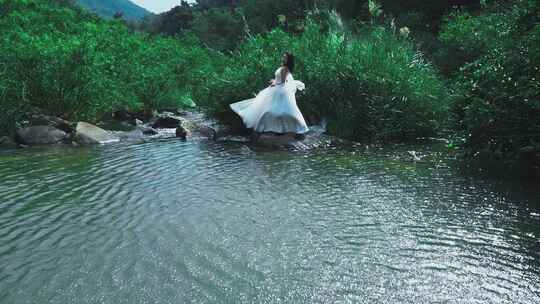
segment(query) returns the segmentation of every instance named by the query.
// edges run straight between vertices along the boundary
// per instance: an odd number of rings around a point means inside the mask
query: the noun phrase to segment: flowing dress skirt
[[[296,89],[303,89],[304,85],[299,81],[294,81],[293,86],[284,84],[268,87],[262,91],[254,98],[238,102],[230,105],[231,109],[241,117],[246,127],[254,130],[259,133],[267,132],[282,133],[291,133],[302,134],[308,132],[309,130],[304,118],[297,105],[295,95]]]

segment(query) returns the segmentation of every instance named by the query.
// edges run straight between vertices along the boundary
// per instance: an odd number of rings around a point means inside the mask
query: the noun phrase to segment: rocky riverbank
[[[294,150],[306,150],[331,146],[341,141],[325,134],[325,129],[319,126],[312,127],[310,132],[301,138],[295,137],[294,135],[264,134],[255,137],[250,135],[248,130],[234,129],[207,118],[203,114],[194,112],[172,111],[142,115],[121,111],[113,114],[107,120],[93,124],[86,122],[72,122],[60,118],[39,113],[28,115],[29,119],[21,123],[13,136],[6,136],[0,137],[0,147],[17,148],[39,145],[83,145],[106,144],[125,141],[150,140],[159,138],[198,139],[204,139],[222,142],[232,142],[252,145],[264,148]]]

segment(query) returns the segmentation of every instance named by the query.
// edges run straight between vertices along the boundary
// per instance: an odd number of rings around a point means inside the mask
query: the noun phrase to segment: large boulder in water
[[[83,144],[103,144],[107,143],[118,142],[119,138],[110,133],[105,130],[91,124],[84,122],[79,122],[76,127],[76,134],[75,138],[78,143]]]
[[[294,134],[283,134],[265,133],[253,135],[252,140],[256,145],[270,148],[281,149],[294,149],[295,145],[301,142],[296,138]]]
[[[308,150],[333,146],[337,144],[337,139],[325,135],[323,130],[317,127],[311,127],[309,132],[303,135],[287,134],[263,133],[252,137],[252,141],[256,146],[274,149],[291,150]]]
[[[15,139],[18,143],[26,145],[37,145],[56,144],[62,142],[67,137],[67,133],[51,126],[31,126],[17,130],[15,137]]]

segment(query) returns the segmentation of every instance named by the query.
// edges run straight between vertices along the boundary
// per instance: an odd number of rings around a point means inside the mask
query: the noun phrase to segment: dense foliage
[[[0,100],[2,107],[0,114],[1,130],[9,130],[30,108],[37,107],[50,114],[60,115],[68,119],[81,119],[93,121],[117,109],[128,108],[135,110],[175,107],[191,102],[189,88],[201,80],[205,65],[209,65],[209,52],[197,46],[197,41],[186,36],[182,42],[172,38],[152,37],[145,34],[133,34],[119,21],[105,21],[82,10],[52,1],[1,0],[0,37]]]
[[[441,32],[441,40],[451,49],[457,50],[462,53],[463,62],[454,73],[454,88],[456,96],[453,106],[454,122],[457,131],[462,131],[467,138],[467,145],[474,156],[482,161],[491,160],[495,163],[522,166],[527,170],[539,165],[540,140],[540,65],[538,59],[540,47],[538,17],[538,5],[536,1],[521,0],[508,4],[495,4],[486,8],[481,14],[474,16],[467,12],[458,11],[448,17]]]
[[[209,79],[204,93],[196,99],[220,117],[230,116],[228,104],[248,98],[262,88],[272,76],[284,50],[290,50],[298,57],[296,77],[308,84],[308,90],[298,98],[304,114],[314,122],[322,118],[328,119],[329,127],[334,134],[355,139],[380,139],[403,140],[435,134],[446,110],[446,97],[444,88],[434,69],[414,48],[410,42],[381,27],[368,28],[360,37],[347,37],[341,29],[333,27],[324,32],[316,22],[309,21],[305,32],[297,37],[276,29],[264,35],[255,36],[239,47],[229,60],[224,71]]]

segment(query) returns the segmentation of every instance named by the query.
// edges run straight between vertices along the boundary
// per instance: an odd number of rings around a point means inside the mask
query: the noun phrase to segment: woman
[[[295,96],[296,90],[302,90],[306,87],[301,81],[295,81],[291,73],[294,71],[294,56],[289,53],[284,53],[282,66],[275,73],[275,79],[270,80],[270,86],[258,93],[255,98],[235,103],[230,105],[231,109],[241,117],[246,127],[252,129],[257,133],[270,132],[282,134],[285,133],[293,133],[300,137],[309,130],[309,129],[297,105]]]

